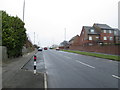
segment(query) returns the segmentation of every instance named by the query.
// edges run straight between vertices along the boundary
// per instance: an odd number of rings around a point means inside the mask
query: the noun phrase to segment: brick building
[[[120,30],[118,29],[112,28],[109,26],[105,24],[98,24],[96,23],[92,26],[84,26],[83,25],[82,30],[79,37],[79,35],[74,36],[69,42],[69,49],[72,50],[79,50],[81,51],[96,52],[110,54],[120,55],[120,50],[119,52],[120,46],[120,45],[114,45],[116,44],[120,44]],[[107,44],[105,45],[102,44]]]
[[[95,23],[92,27],[90,26],[83,26],[80,36],[80,41],[77,41],[81,43],[79,44],[83,46],[88,45],[96,45],[107,44],[120,43],[120,30],[112,28],[109,26],[105,24],[97,24]]]
[[[80,45],[80,37],[81,36],[78,35],[74,36],[71,40],[70,38],[69,43],[70,47],[72,45],[78,45],[76,46]]]

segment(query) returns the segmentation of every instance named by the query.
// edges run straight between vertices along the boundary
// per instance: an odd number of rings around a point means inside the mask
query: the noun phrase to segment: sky
[[[24,17],[25,27],[27,29],[26,33],[27,33],[29,38],[32,42],[34,45],[34,43],[40,46],[50,46],[54,44],[55,44],[59,45],[61,42],[65,40],[65,27],[66,29],[66,40],[68,41],[73,37],[76,35],[80,35],[81,31],[83,26],[91,26],[95,23],[106,24],[114,28],[118,28],[118,4],[119,0],[25,0],[25,13]],[[24,0],[0,0],[0,10],[2,10],[6,11],[9,15],[13,16],[17,16],[23,20],[23,4]],[[35,42],[34,39],[34,34],[35,36]]]

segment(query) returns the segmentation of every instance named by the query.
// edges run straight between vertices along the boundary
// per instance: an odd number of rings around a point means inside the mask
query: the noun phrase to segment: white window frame
[[[95,30],[94,29],[90,29],[90,32],[94,33]]]
[[[114,37],[109,37],[109,41],[110,39],[112,42],[113,38]]]
[[[108,31],[104,30],[102,31],[105,33]]]
[[[114,35],[117,35],[117,31],[114,31]]]
[[[112,33],[112,30],[109,30],[109,33]]]
[[[107,40],[107,37],[105,36],[104,35],[103,40]]]
[[[96,36],[97,39],[100,37]]]
[[[92,40],[92,36],[89,36],[89,40]]]

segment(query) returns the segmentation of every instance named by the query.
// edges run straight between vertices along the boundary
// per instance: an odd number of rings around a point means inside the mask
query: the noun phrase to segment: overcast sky
[[[34,43],[34,31],[35,33],[35,42],[36,44],[40,44],[42,46],[49,46],[53,44],[60,44],[65,38],[64,33],[66,27],[66,40],[69,40],[74,36],[78,34],[79,36],[82,29],[82,26],[91,26],[95,23],[107,24],[112,27],[114,28],[118,28],[118,1],[120,0],[25,0],[25,16],[24,20],[25,24],[25,28],[27,29],[27,33],[32,42]],[[5,10],[9,15],[16,16],[21,17],[19,18],[23,19],[23,4],[24,0],[0,0],[0,8],[1,10]]]

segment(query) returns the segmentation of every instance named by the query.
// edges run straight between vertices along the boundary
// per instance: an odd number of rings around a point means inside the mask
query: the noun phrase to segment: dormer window
[[[94,29],[90,29],[90,32],[94,33]]]

